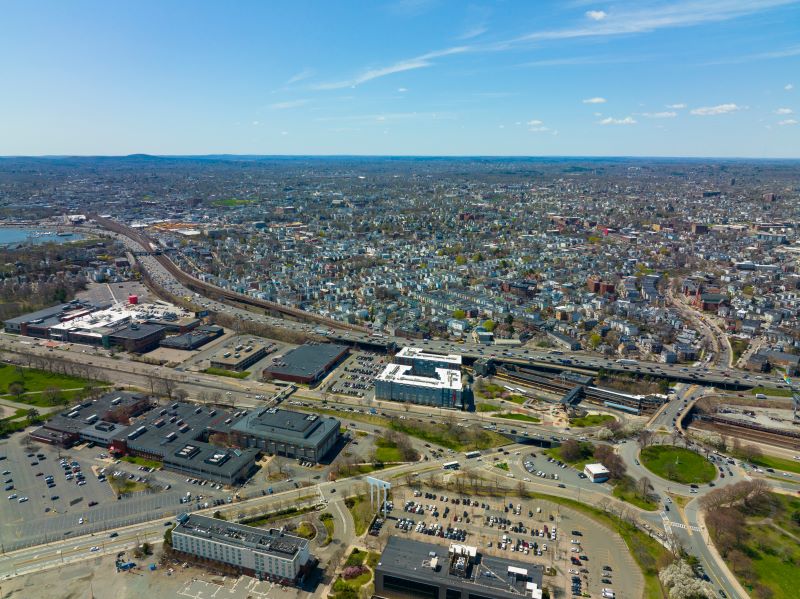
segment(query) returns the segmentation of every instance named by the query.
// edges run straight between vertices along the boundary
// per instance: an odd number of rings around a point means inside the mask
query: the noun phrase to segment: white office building
[[[178,523],[172,532],[172,543],[173,549],[191,556],[219,562],[233,567],[245,574],[262,579],[278,581],[284,584],[293,584],[301,578],[312,561],[306,539],[287,534],[277,529],[266,530],[198,515],[184,515],[178,517]]]

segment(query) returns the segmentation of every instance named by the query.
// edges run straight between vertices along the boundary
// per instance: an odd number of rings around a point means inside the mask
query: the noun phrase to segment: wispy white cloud
[[[737,64],[765,60],[769,60],[793,57],[800,55],[800,44],[782,49],[734,57],[725,58],[704,62],[703,65],[709,66],[727,64]]]
[[[666,105],[667,108],[672,109],[684,109],[688,106],[684,103],[678,103],[674,104],[670,104]]]
[[[315,74],[314,70],[310,68],[306,68],[287,79],[286,86],[294,84],[309,78]]]
[[[597,122],[602,125],[634,125],[638,122],[630,116],[627,116],[621,119],[609,117]]]
[[[600,104],[608,102],[605,98],[601,97],[592,97],[581,101],[585,104]]]
[[[400,93],[404,93],[408,91],[408,89],[404,87],[401,87],[396,90]]]
[[[711,116],[732,113],[746,108],[733,103],[720,104],[720,105],[696,108],[691,110],[690,113],[697,116]]]
[[[778,125],[783,126],[797,125],[798,121],[795,119],[787,119],[779,122],[778,121]]]
[[[552,130],[549,127],[545,126],[543,121],[538,119],[533,119],[526,123],[529,131],[534,132],[548,132]]]
[[[789,83],[784,86],[784,90],[789,91],[793,89],[794,88],[793,84]]]
[[[283,110],[295,108],[303,106],[309,103],[311,101],[307,99],[295,99],[297,100],[284,101],[271,104],[267,107],[273,110]]]
[[[617,64],[634,63],[652,59],[652,56],[638,55],[634,56],[631,55],[627,56],[579,56],[537,60],[521,63],[517,67],[546,67],[555,66],[588,65]]]
[[[431,52],[384,67],[370,69],[351,79],[318,84],[312,87],[318,90],[331,90],[357,86],[372,80],[398,73],[432,66],[432,60],[438,58],[466,52],[471,48],[467,46],[459,46]]]
[[[420,112],[415,111],[411,112],[381,113],[341,116],[321,117],[314,119],[319,122],[356,122],[366,124],[384,123],[388,121],[417,120],[451,120],[456,118],[455,114],[448,112]]]
[[[585,16],[591,20],[596,21],[602,21],[608,16],[607,13],[601,10],[590,10],[585,13]]]
[[[774,113],[778,115],[786,115],[793,114],[793,109],[789,108],[782,107],[775,110]]]
[[[677,112],[673,111],[662,111],[658,112],[650,113],[651,112],[642,113],[642,116],[649,118],[660,119],[669,118],[673,118],[677,117]]]
[[[470,28],[460,35],[459,35],[457,39],[462,40],[467,40],[472,39],[478,37],[489,30],[487,27],[482,25],[478,25]]]

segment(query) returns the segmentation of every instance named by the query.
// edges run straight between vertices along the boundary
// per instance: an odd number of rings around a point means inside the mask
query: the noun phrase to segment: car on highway
[[[17,498],[17,494],[12,494],[8,496],[8,500],[13,500]]]
[[[18,498],[18,502],[21,503],[27,502],[30,499],[26,496],[25,496]]]
[[[90,548],[90,552],[97,552],[101,549],[97,546],[93,546]]]
[[[120,535],[116,532],[112,532],[109,536],[110,538],[114,538],[119,536]]]

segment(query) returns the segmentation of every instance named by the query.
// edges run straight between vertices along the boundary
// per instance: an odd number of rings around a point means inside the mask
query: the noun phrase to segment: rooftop
[[[278,375],[316,378],[345,354],[348,350],[347,346],[327,343],[319,343],[317,344],[305,344],[289,351],[266,369],[271,374]]]
[[[302,538],[287,534],[278,529],[271,529],[267,530],[194,514],[185,517],[181,517],[174,531],[199,538],[216,540],[232,545],[250,549],[284,559],[292,559],[302,549],[308,547],[308,541]]]
[[[334,428],[338,429],[339,421],[334,418],[274,408],[263,408],[241,419],[232,426],[233,430],[241,433],[266,437],[291,443],[302,441],[314,443],[320,441]]]
[[[477,595],[499,597],[541,597],[543,571],[541,566],[505,558],[480,554],[475,547],[451,543],[449,548],[399,537],[390,536],[378,564],[378,571],[408,579],[413,579],[467,589]]]
[[[396,383],[436,389],[461,390],[462,386],[460,370],[452,370],[444,368],[434,368],[436,376],[424,376],[413,374],[413,367],[409,365],[397,364],[388,364],[380,374],[376,377],[376,381],[392,382]]]
[[[462,356],[458,354],[448,354],[432,352],[419,347],[413,347],[407,346],[402,348],[395,356],[395,358],[403,358],[419,360],[433,361],[447,363],[456,366],[462,365]]]

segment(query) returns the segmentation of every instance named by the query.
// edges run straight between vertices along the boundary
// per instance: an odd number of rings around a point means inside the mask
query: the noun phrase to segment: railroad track
[[[695,420],[691,423],[690,428],[714,432],[723,435],[733,437],[780,447],[789,447],[800,451],[800,438],[797,438],[776,432],[757,430],[741,426],[736,426],[731,424],[699,420]]]

